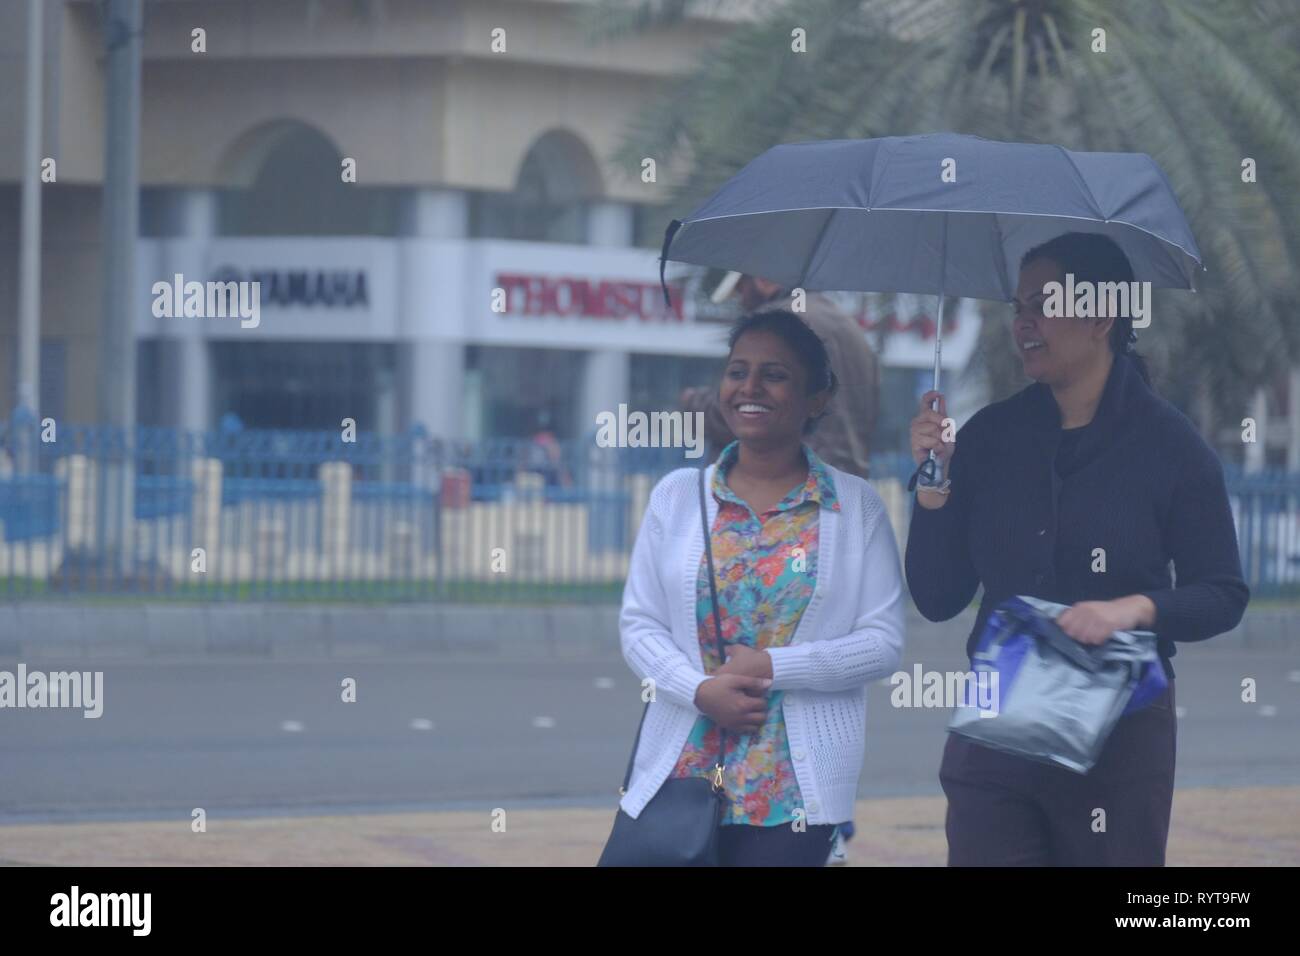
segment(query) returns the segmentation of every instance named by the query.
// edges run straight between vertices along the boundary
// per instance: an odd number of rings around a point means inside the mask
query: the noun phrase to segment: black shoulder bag
[[[722,751],[709,777],[667,778],[635,820],[620,808],[617,814],[612,831],[597,866],[718,866],[718,833],[728,802],[723,783],[726,749],[724,730],[721,735]],[[715,632],[720,660],[725,661],[705,498],[705,469],[700,469],[699,498]],[[620,793],[625,793],[629,784],[646,714],[650,708],[648,702],[642,715]]]

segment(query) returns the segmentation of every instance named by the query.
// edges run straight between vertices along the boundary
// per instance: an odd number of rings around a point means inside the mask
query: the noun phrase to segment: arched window
[[[577,243],[586,242],[586,217],[588,202],[602,194],[599,171],[591,152],[579,138],[567,131],[555,130],[542,135],[532,145],[522,161],[514,190],[509,193],[476,193],[471,204],[471,231],[475,237]]]
[[[342,155],[332,142],[316,128],[297,121],[285,120],[261,126],[245,135],[232,150],[225,169],[235,188],[224,190],[219,201],[218,230],[222,235],[392,235],[395,231],[395,198],[392,192],[342,181]]]

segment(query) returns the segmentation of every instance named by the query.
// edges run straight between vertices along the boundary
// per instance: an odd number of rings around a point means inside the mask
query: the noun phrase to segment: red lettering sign
[[[589,280],[573,277],[556,277],[498,273],[493,284],[505,292],[505,314],[526,317],[554,316],[593,319],[625,320],[632,318],[649,322],[684,322],[681,290],[670,283],[671,306],[665,306],[661,290],[657,283],[626,280],[601,280],[594,286]]]
[[[890,332],[917,333],[923,341],[935,337],[936,324],[933,316],[927,313],[920,313],[903,323],[893,311],[873,320],[869,317],[867,308],[864,304],[854,316],[861,328],[867,331],[874,331],[882,328]],[[957,322],[955,316],[949,315],[945,321],[945,333],[949,333],[956,328]]]

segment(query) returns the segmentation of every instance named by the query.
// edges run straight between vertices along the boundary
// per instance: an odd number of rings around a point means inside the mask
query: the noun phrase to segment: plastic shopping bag
[[[990,616],[973,655],[974,676],[948,727],[949,731],[989,747],[1085,773],[1096,763],[1108,736],[1120,717],[1148,705],[1167,688],[1167,680],[1157,652],[1154,634],[1145,631],[1117,632],[1101,646],[1082,645],[1065,634],[1054,620],[1067,606],[1019,595],[1000,604]]]

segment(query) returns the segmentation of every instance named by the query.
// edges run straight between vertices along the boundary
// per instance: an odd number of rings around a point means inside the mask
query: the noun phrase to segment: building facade
[[[526,437],[545,430],[564,440],[594,431],[596,415],[623,402],[642,408],[674,407],[680,388],[715,379],[726,330],[699,294],[667,308],[658,287],[657,257],[674,170],[660,164],[653,181],[614,155],[628,126],[649,101],[746,13],[744,3],[677,28],[615,42],[591,43],[572,17],[579,4],[557,0],[195,0],[146,0],[140,162],[142,240],[137,255],[137,418],[143,423],[208,429],[233,416],[248,427],[337,428],[344,417],[384,434],[415,428],[451,438]],[[101,305],[100,228],[104,101],[100,5],[85,0],[46,3],[43,157],[53,158],[58,178],[43,184],[41,416],[95,422]],[[0,341],[9,360],[0,364],[0,396],[13,409],[25,3],[0,0],[0,122],[14,134],[0,140]],[[258,283],[258,319],[185,313],[184,288],[188,282]],[[926,355],[902,342],[892,351],[909,381],[928,367]],[[958,342],[944,352],[959,368],[971,351]],[[973,333],[974,311],[963,311],[958,333]],[[899,335],[928,346],[914,328]]]

